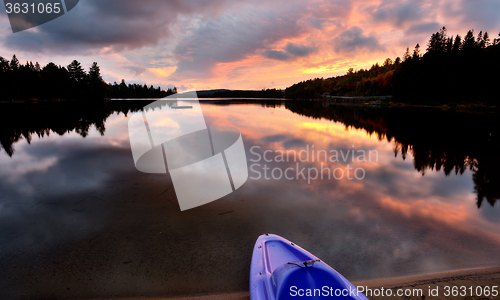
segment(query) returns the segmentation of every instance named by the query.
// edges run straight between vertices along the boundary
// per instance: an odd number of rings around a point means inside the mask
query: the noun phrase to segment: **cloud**
[[[60,50],[83,53],[93,50],[99,50],[104,47],[109,47],[113,51],[133,50],[150,45],[157,45],[162,40],[172,37],[171,26],[176,23],[181,16],[193,16],[201,14],[205,16],[217,16],[225,7],[227,0],[201,1],[193,1],[173,0],[169,1],[151,0],[136,1],[132,0],[90,0],[83,1],[70,12],[55,20],[40,26],[33,30],[8,35],[3,43],[11,49],[36,52],[54,50]]]
[[[129,70],[129,71],[137,76],[139,76],[143,74],[143,73],[148,69],[140,66],[125,66],[122,68]]]
[[[421,23],[424,18],[431,15],[431,11],[424,10],[421,5],[415,2],[399,2],[391,0],[387,0],[376,6],[372,6],[368,7],[365,11],[369,14],[374,21],[382,23],[388,23],[393,25],[397,27],[401,27],[410,24],[417,23]]]
[[[356,26],[354,26],[343,32],[336,37],[333,41],[334,48],[337,53],[350,53],[364,51],[370,52],[383,51],[385,50],[385,46],[381,45],[375,36],[371,35],[368,36],[364,35],[362,29]]]
[[[269,49],[270,45],[287,38],[296,37],[305,31],[297,24],[297,20],[300,16],[300,10],[293,6],[290,10],[272,11],[262,11],[251,8],[247,8],[237,14],[229,13],[225,14],[218,19],[198,24],[192,29],[190,34],[181,40],[173,51],[178,60],[178,68],[170,78],[176,80],[183,78],[205,78],[213,76],[213,69],[219,63],[228,63],[242,60],[254,54],[260,50]],[[266,54],[284,60],[284,55],[270,52]]]
[[[454,14],[461,16],[463,22],[479,26],[476,30],[478,33],[481,30],[485,31],[486,30],[495,28],[497,31],[500,26],[500,19],[498,13],[500,10],[500,2],[496,0],[485,0],[479,1],[461,0],[459,5],[459,9]]]
[[[443,27],[438,24],[439,23],[434,22],[431,22],[427,23],[418,24],[411,26],[407,31],[406,29],[406,34],[419,34],[424,33],[428,34],[436,32],[441,28]]]
[[[407,39],[411,39],[408,35],[431,33],[436,31],[443,26],[453,30],[457,33],[463,34],[470,29],[474,29],[478,32],[481,30],[497,30],[500,25],[500,19],[497,12],[500,10],[500,2],[496,0],[486,0],[482,1],[462,0],[455,1],[449,0],[442,0],[434,1],[431,6],[425,1],[412,1],[382,0],[381,4],[369,6],[361,10],[376,24],[390,25],[393,30],[404,30]]]
[[[313,17],[318,18],[330,19],[337,18],[343,18],[348,19],[350,15],[353,10],[354,4],[357,1],[345,0],[336,0],[334,1],[317,1],[311,2],[307,8],[307,12],[311,14]]]
[[[284,149],[287,150],[298,148],[305,148],[307,144],[307,143],[304,139],[298,138],[293,138],[288,140],[287,140],[282,143]]]
[[[293,43],[288,43],[285,48],[285,51],[281,50],[268,50],[263,52],[262,55],[267,58],[276,60],[285,61],[291,60],[299,57],[303,57],[307,56],[317,50],[312,47],[297,45]]]
[[[287,52],[292,55],[302,57],[307,56],[314,52],[315,50],[315,48],[311,47],[296,45],[292,43],[288,43],[285,49],[286,49]]]
[[[297,0],[243,0],[239,1],[219,0],[142,0],[88,0],[82,1],[70,12],[55,20],[35,28],[14,34],[10,31],[9,22],[4,10],[0,10],[0,55],[10,57],[15,53],[24,60],[39,61],[43,64],[51,61],[65,65],[75,58],[88,65],[96,59],[102,65],[105,78],[117,78],[139,76],[143,81],[171,83],[207,87],[252,88],[267,86],[272,79],[283,87],[301,80],[306,80],[320,73],[325,76],[336,75],[350,67],[366,67],[382,57],[393,57],[416,43],[425,44],[431,33],[446,25],[450,35],[465,34],[470,29],[488,31],[491,37],[496,37],[500,22],[496,13],[500,8],[500,2],[496,0],[473,1],[469,0],[437,0],[430,5],[427,1],[393,0],[368,1],[360,0],[312,0],[308,2]],[[304,70],[307,64],[317,64],[319,68]],[[366,54],[353,58],[360,51]]]
[[[288,138],[287,135],[283,134],[278,134],[276,135],[271,135],[262,137],[261,139],[263,143],[273,143],[280,142],[287,139]]]
[[[267,58],[272,59],[284,61],[288,60],[292,58],[292,55],[284,51],[280,50],[269,50],[264,52],[263,51],[262,55]]]
[[[251,66],[247,66],[245,65],[243,66],[239,66],[234,68],[227,73],[227,77],[232,79],[237,78],[242,76],[251,69]]]
[[[317,29],[322,30],[325,25],[326,24],[330,23],[330,20],[322,18],[316,18],[310,17],[305,20],[310,26],[311,26]]]

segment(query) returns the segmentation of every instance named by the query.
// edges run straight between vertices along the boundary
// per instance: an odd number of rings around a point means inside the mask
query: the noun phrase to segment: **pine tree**
[[[451,52],[453,48],[453,37],[451,37],[447,39],[446,46],[446,52]]]
[[[474,36],[474,31],[470,29],[464,38],[462,45],[462,49],[465,51],[470,51],[474,49],[476,45],[476,42]]]
[[[0,56],[0,72],[8,72],[9,68],[9,61],[4,59],[4,58]]]
[[[97,63],[98,62],[94,62],[90,68],[89,75],[91,81],[98,82],[102,81],[102,78],[100,72],[100,68]]]
[[[68,71],[71,79],[72,79],[76,82],[82,81],[85,77],[86,74],[81,66],[80,62],[76,61],[78,60],[73,60],[73,62],[68,65],[67,68]]]
[[[453,44],[452,50],[453,52],[457,52],[462,49],[461,48],[462,42],[460,34],[459,36],[458,34],[455,38],[455,40]]]
[[[19,68],[19,61],[16,56],[17,55],[13,55],[12,60],[10,62],[10,70],[18,70]]]
[[[484,46],[485,48],[490,46],[491,45],[489,36],[488,32],[485,32],[483,38]]]
[[[411,57],[409,50],[409,47],[407,47],[405,54],[403,56],[403,61],[408,61]]]
[[[427,50],[430,54],[437,53],[444,53],[446,48],[447,43],[448,41],[446,31],[447,33],[447,29],[443,26],[442,29],[434,34],[432,34],[427,46]]]
[[[105,83],[102,78],[100,71],[100,67],[98,66],[97,62],[94,62],[90,68],[89,75],[89,88],[88,95],[89,95],[91,99],[99,100],[105,97]]]
[[[416,44],[413,54],[413,59],[419,59],[420,57],[420,45],[418,44]]]
[[[127,88],[127,86],[124,79],[123,78],[119,86],[120,90],[126,90]]]
[[[479,49],[484,49],[485,47],[485,42],[484,40],[482,31],[480,31],[477,38],[476,45]]]

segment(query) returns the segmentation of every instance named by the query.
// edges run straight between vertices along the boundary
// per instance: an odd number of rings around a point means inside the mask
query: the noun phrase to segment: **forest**
[[[260,90],[233,90],[221,91],[217,91],[210,97],[217,98],[283,98],[283,94],[281,90],[273,89],[264,89]]]
[[[500,80],[500,49],[500,33],[498,38],[491,40],[489,34],[481,31],[475,37],[474,30],[469,30],[463,38],[459,35],[449,37],[444,26],[441,30],[432,35],[423,54],[420,45],[416,45],[412,52],[408,47],[402,58],[398,57],[394,59],[388,58],[381,64],[374,64],[368,69],[355,70],[351,67],[346,74],[326,79],[318,78],[305,81],[287,87],[285,97],[295,99],[317,99],[327,96],[392,96],[395,101],[416,104],[478,103],[497,105],[499,101],[498,92],[495,88]]]
[[[135,84],[126,84],[123,79],[119,85],[115,81],[112,85],[107,83],[102,79],[100,68],[95,61],[90,68],[88,73],[84,70],[80,62],[73,60],[67,67],[55,65],[51,62],[41,68],[39,63],[26,62],[26,64],[22,65],[14,54],[10,61],[0,56],[0,101],[5,101],[9,102],[17,100],[32,101],[40,101],[44,100],[55,101],[66,100],[89,101],[101,101],[108,98],[162,98],[177,92],[176,88],[164,90],[159,87]]]

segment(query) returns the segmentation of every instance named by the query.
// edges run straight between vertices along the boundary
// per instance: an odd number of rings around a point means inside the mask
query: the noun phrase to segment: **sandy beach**
[[[372,289],[390,289],[394,295],[399,288],[402,291],[414,291],[419,290],[423,292],[421,296],[368,296],[369,299],[500,299],[500,295],[494,296],[491,295],[487,296],[483,295],[479,296],[469,292],[472,286],[473,293],[479,285],[482,287],[484,292],[488,286],[491,291],[492,287],[497,286],[496,290],[500,290],[500,267],[492,267],[490,268],[479,268],[458,270],[443,272],[401,277],[388,278],[365,281],[353,282],[355,286],[365,286]],[[430,295],[429,290],[436,291],[436,287],[438,292],[437,295]],[[453,297],[453,290],[454,286],[458,294]],[[478,288],[479,292],[482,289]]]
[[[500,293],[500,267],[491,267],[489,268],[479,268],[458,270],[443,272],[399,277],[387,278],[352,282],[356,286],[371,289],[374,294],[376,289],[381,292],[383,287],[384,292],[384,296],[366,295],[370,300],[381,299],[434,299],[438,300],[445,299],[500,299],[500,295],[494,296],[490,293],[489,296],[483,295],[479,296],[474,294],[470,294],[471,288],[475,291],[477,287],[482,287],[481,291],[485,291],[487,286],[491,292],[493,287]],[[159,297],[105,298],[95,298],[91,300],[106,300],[111,299],[134,300],[162,300],[166,299],[189,300],[239,300],[250,299],[249,292],[243,292],[194,296],[186,297],[167,298]],[[461,287],[465,287],[465,295],[460,295],[461,291]],[[412,296],[405,296],[404,294],[411,290]],[[430,291],[438,291],[437,295],[430,295]],[[458,294],[453,297],[453,290],[454,286]],[[398,290],[402,291],[403,296],[396,295]],[[422,295],[416,295],[418,291],[422,291]],[[386,296],[392,292],[393,296]]]

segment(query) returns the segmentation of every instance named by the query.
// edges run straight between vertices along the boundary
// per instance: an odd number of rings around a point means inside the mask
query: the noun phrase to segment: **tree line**
[[[177,92],[176,88],[164,90],[158,87],[134,84],[126,84],[123,79],[120,84],[109,84],[104,81],[102,77],[100,68],[96,62],[93,63],[88,72],[84,70],[80,62],[74,60],[66,67],[55,64],[51,62],[41,68],[39,62],[26,62],[26,64],[22,65],[14,54],[10,61],[0,56],[0,101],[29,100],[102,100],[106,98],[162,98]]]
[[[230,90],[216,91],[209,95],[198,95],[198,97],[203,98],[283,98],[284,95],[281,90],[273,88],[274,89],[251,90]]]
[[[398,57],[394,59],[387,58],[381,66],[377,62],[368,69],[355,70],[351,67],[346,74],[326,79],[317,78],[297,83],[286,89],[286,97],[296,99],[312,99],[324,96],[372,96],[393,95],[396,100],[412,103],[434,103],[438,104],[452,102],[476,102],[498,104],[498,94],[494,88],[496,83],[500,81],[500,73],[496,71],[500,66],[500,33],[498,38],[491,40],[488,33],[479,32],[476,38],[473,30],[469,30],[463,39],[460,35],[453,37],[447,35],[447,31],[444,26],[440,31],[432,34],[424,54],[421,53],[421,48],[418,43],[411,53],[408,47],[402,58]]]

